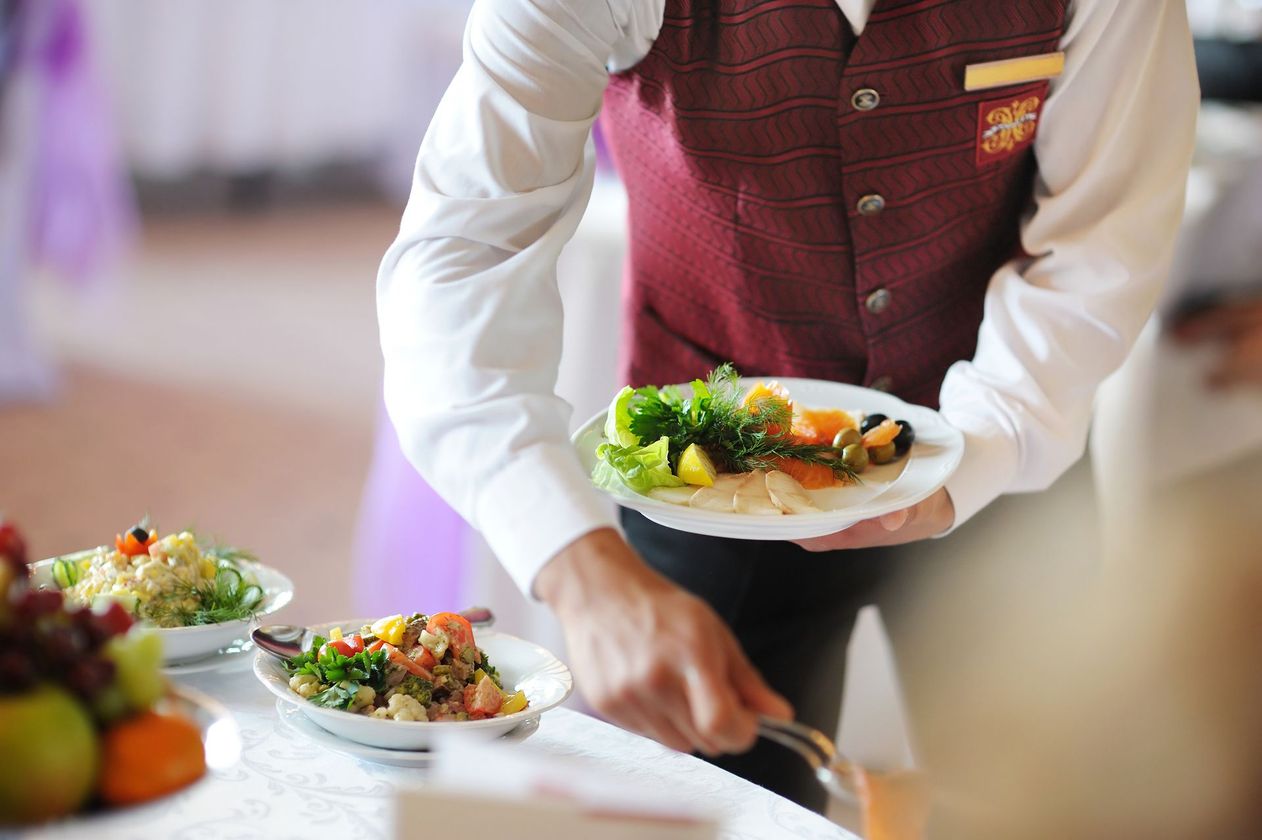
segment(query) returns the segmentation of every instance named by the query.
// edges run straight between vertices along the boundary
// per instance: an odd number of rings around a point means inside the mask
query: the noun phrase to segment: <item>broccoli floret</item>
[[[431,682],[418,676],[409,674],[395,689],[396,693],[401,693],[409,695],[426,707],[430,704],[434,687]]]

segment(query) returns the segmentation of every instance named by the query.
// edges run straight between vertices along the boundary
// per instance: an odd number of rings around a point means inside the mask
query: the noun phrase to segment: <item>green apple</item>
[[[126,634],[114,637],[107,641],[103,648],[103,654],[115,664],[116,672],[114,684],[121,692],[126,704],[126,711],[137,711],[150,708],[166,691],[166,681],[161,671],[162,653],[161,639],[154,632],[134,625]]]
[[[0,825],[38,822],[70,814],[81,808],[93,791],[98,770],[100,749],[96,731],[85,707],[71,695],[58,687],[44,685],[29,693],[0,696],[0,808]]]

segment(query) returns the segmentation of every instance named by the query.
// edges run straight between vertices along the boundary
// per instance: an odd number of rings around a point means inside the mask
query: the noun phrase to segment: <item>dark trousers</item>
[[[974,657],[975,647],[961,627],[996,604],[1019,605],[1026,595],[1089,580],[1099,560],[1094,493],[1089,465],[1081,463],[1046,494],[1001,498],[948,538],[892,548],[810,553],[790,543],[726,540],[674,531],[655,524],[636,513],[622,510],[622,522],[628,539],[649,564],[712,605],[731,628],[762,676],[793,705],[798,718],[831,736],[838,730],[848,644],[859,608],[878,604],[894,651],[918,763],[930,769],[946,751],[934,736],[951,723],[940,720],[936,696]],[[715,759],[718,766],[822,813],[827,798],[802,759],[779,746],[761,739],[748,754]],[[982,623],[972,627],[980,640],[1003,628]],[[974,686],[967,679],[954,688],[972,693]],[[947,585],[952,582],[967,581],[967,590]]]
[[[629,541],[651,566],[709,603],[730,626],[753,664],[770,684],[794,706],[797,719],[831,735],[837,731],[845,672],[846,651],[858,610],[875,601],[895,562],[896,550],[881,549],[815,554],[785,542],[741,541],[696,535],[662,527],[632,511],[622,510],[622,522]],[[747,754],[716,757],[714,764],[821,813],[828,799],[804,761],[786,748],[761,739]]]

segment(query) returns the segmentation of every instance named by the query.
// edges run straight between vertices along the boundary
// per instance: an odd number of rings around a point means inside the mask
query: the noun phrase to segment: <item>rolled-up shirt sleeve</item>
[[[590,195],[595,165],[590,133],[607,82],[609,58],[644,41],[645,15],[626,0],[477,0],[466,29],[463,62],[422,143],[411,194],[398,237],[386,254],[378,275],[377,305],[385,369],[385,400],[405,455],[442,497],[479,530],[520,587],[530,594],[537,571],[558,551],[583,534],[614,522],[608,509],[592,487],[568,441],[569,406],[554,394],[562,336],[556,269],[558,253],[574,233]]]
[[[1171,263],[1174,242],[1182,214],[1187,172],[1191,161],[1199,97],[1191,39],[1183,0],[1080,0],[1062,42],[1067,58],[1063,75],[1052,83],[1035,143],[1038,171],[1033,209],[1021,228],[1024,257],[1003,266],[989,283],[975,357],[951,367],[939,395],[943,416],[965,434],[966,448],[962,465],[947,485],[955,507],[957,527],[1001,494],[1042,490],[1054,481],[1084,453],[1095,391],[1104,379],[1121,365],[1152,310]]]

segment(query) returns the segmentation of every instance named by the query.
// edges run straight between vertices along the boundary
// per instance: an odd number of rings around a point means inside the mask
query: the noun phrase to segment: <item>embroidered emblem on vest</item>
[[[1044,99],[1042,93],[1038,93],[980,103],[976,154],[978,166],[1002,160],[1027,148],[1035,139]]]

